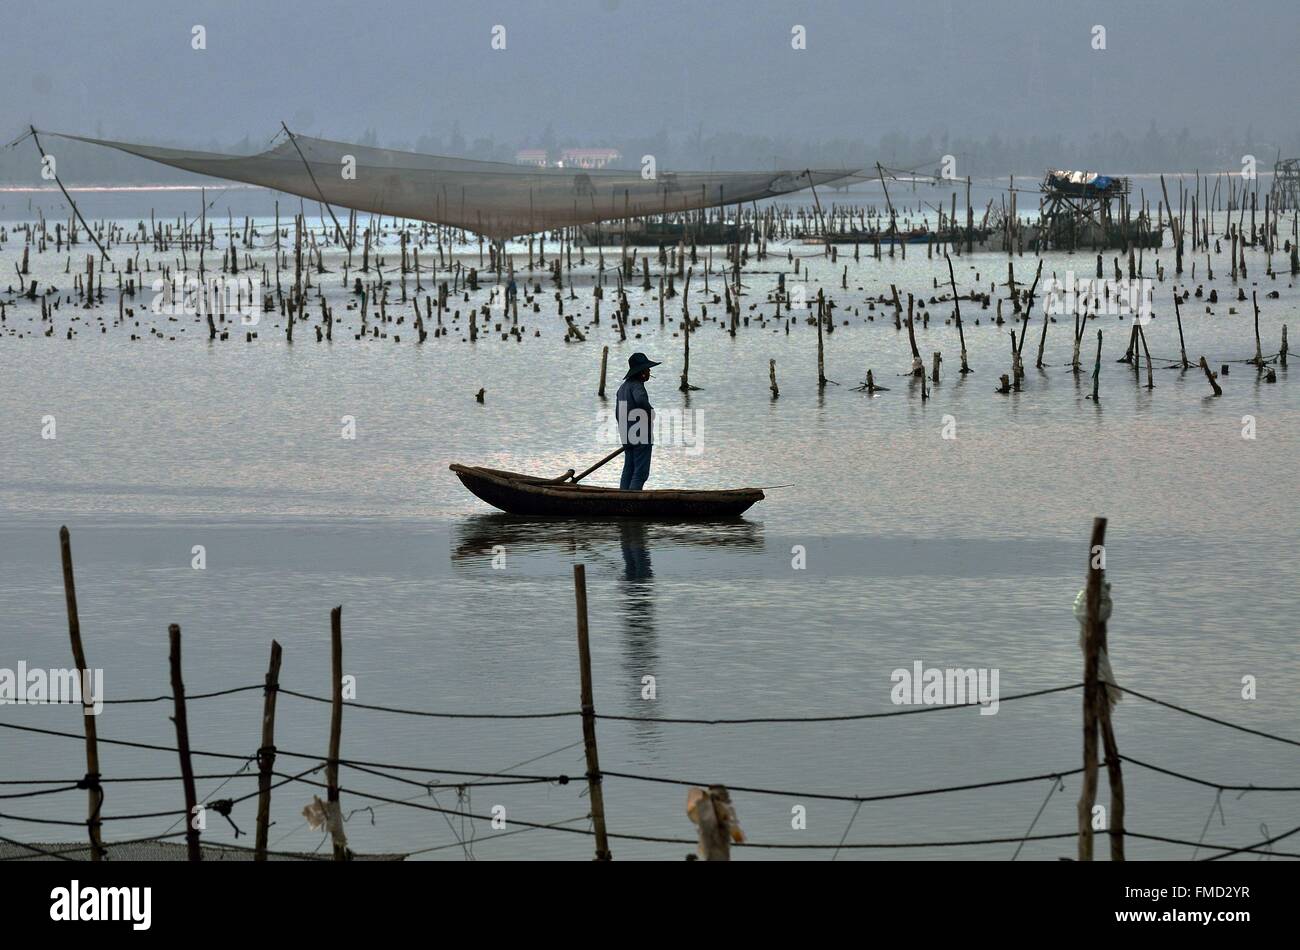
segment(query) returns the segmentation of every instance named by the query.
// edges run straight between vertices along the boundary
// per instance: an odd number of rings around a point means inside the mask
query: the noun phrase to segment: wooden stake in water
[[[964,341],[964,333],[961,319],[959,303],[953,268],[949,255],[945,254],[945,260],[947,261],[950,274],[950,284],[953,292],[954,314],[956,324],[958,329],[961,352],[961,364],[960,373],[964,375],[972,372],[967,363],[967,353]]]
[[[270,663],[265,679],[264,704],[262,723],[261,744],[257,756],[259,768],[259,788],[254,861],[266,861],[272,776],[275,761],[274,724],[282,650],[280,644],[273,640]]]
[[[1215,375],[1210,369],[1205,357],[1201,356],[1199,361],[1199,365],[1203,370],[1213,390],[1213,395],[1217,397],[1222,395],[1222,390],[1218,383]]]
[[[1181,316],[1179,302],[1179,296],[1175,288],[1173,295],[1176,316],[1176,320],[1180,339],[1180,348],[1181,368],[1185,370],[1189,368],[1190,364],[1187,359],[1183,331],[1181,321]]]
[[[1099,380],[1101,361],[1102,337],[1102,332],[1099,328],[1097,332],[1097,352],[1093,375],[1093,391],[1090,397],[1093,401],[1099,401]]]
[[[576,601],[577,632],[580,667],[581,711],[588,784],[596,843],[595,861],[607,861],[613,859],[608,844],[603,803],[602,779],[597,750],[588,627],[588,614],[584,564],[575,564],[573,569]]]
[[[201,861],[202,857],[199,840],[199,831],[195,825],[197,798],[189,744],[185,699],[181,668],[181,631],[178,624],[170,624],[169,629],[170,652],[169,656],[170,674],[174,705],[173,719],[177,735],[177,746],[179,754],[185,801],[186,842],[189,862]]]
[[[87,829],[89,833],[91,861],[98,862],[105,852],[102,846],[100,813],[103,801],[103,791],[99,784],[99,764],[98,760],[96,719],[84,706],[85,697],[83,694],[83,718],[87,761],[88,809]],[[59,531],[63,576],[71,645],[74,658],[83,687],[87,680],[87,666],[80,631],[68,527],[62,526]]]

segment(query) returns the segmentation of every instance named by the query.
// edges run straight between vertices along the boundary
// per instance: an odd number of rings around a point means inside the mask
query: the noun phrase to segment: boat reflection
[[[639,692],[645,690],[647,676],[661,677],[667,665],[661,662],[660,623],[666,632],[689,626],[674,614],[670,593],[673,583],[682,577],[695,578],[700,548],[719,547],[759,554],[764,544],[761,524],[740,519],[713,523],[668,523],[621,519],[599,521],[551,518],[527,518],[505,514],[487,514],[470,517],[455,526],[451,541],[451,561],[474,566],[490,562],[498,545],[513,558],[525,557],[565,562],[586,562],[588,591],[594,605],[608,600],[610,578],[615,582],[611,606],[622,636],[621,680]],[[658,741],[659,727],[653,723],[635,723],[628,732],[634,742],[652,745]],[[661,703],[632,704],[623,708],[632,714],[670,714]],[[664,641],[670,650],[673,640]]]
[[[708,546],[760,549],[763,543],[761,524],[742,519],[713,522],[645,522],[628,519],[595,520],[556,518],[530,518],[500,513],[490,513],[466,518],[455,526],[452,539],[451,556],[454,562],[491,556],[493,546],[500,545],[515,554],[562,554],[570,557],[583,556],[603,557],[616,545],[622,547],[625,539],[634,536],[648,560],[651,549],[665,550],[680,546]]]

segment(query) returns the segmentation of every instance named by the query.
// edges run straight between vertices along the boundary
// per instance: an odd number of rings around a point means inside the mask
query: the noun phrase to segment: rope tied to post
[[[91,832],[93,842],[97,837],[99,828],[102,824],[100,814],[104,798],[104,791],[100,783],[101,773],[88,771],[81,780],[76,783],[76,788],[96,792],[96,798],[94,810],[86,822],[87,830]],[[95,847],[100,857],[105,857],[109,853],[99,843]]]
[[[1099,653],[1098,662],[1098,679],[1105,684],[1109,707],[1112,711],[1122,697],[1122,692],[1116,681],[1110,662],[1107,649],[1102,648]],[[1085,589],[1078,592],[1073,604],[1072,611],[1080,626],[1079,644],[1081,649],[1085,649],[1085,640],[1088,617],[1087,593]],[[1101,585],[1098,621],[1103,624],[1107,623],[1112,613],[1113,604],[1110,593],[1111,583],[1103,578]]]
[[[277,750],[274,745],[268,745],[259,748],[256,752],[255,756],[259,769],[263,771],[270,771],[273,767]]]
[[[245,833],[234,823],[231,817],[232,810],[235,803],[232,799],[220,799],[209,803],[212,809],[228,821],[234,831],[236,839]]]

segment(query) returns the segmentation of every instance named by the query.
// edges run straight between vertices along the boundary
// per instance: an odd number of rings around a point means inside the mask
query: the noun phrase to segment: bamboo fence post
[[[197,800],[189,743],[185,698],[181,666],[181,630],[179,625],[171,624],[168,631],[170,647],[169,658],[170,674],[174,705],[173,720],[176,730],[186,808],[185,820],[188,861],[195,862],[202,860],[199,838],[199,831],[194,824]]]
[[[576,604],[577,629],[580,669],[582,723],[589,791],[596,842],[595,861],[608,861],[612,859],[607,839],[603,801],[602,780],[599,764],[596,738],[588,628],[588,614],[584,564],[575,564],[573,569]]]
[[[99,862],[105,853],[102,846],[100,813],[103,801],[103,791],[99,781],[100,776],[97,746],[97,731],[95,717],[85,710],[85,697],[83,692],[83,714],[87,767],[85,781],[88,791],[88,814],[87,825],[90,843],[91,862]],[[74,659],[84,687],[87,677],[87,666],[80,631],[69,532],[66,526],[62,526],[59,533],[65,594],[71,645]]]
[[[341,828],[342,819],[339,804],[338,769],[343,705],[342,688],[342,668],[341,605],[332,609],[331,616],[332,709],[329,754],[326,767],[329,805],[332,812],[330,826],[337,820]],[[333,852],[335,861],[348,860],[347,847],[335,838]]]
[[[598,397],[605,398],[607,371],[607,364],[609,352],[607,345],[602,348],[600,374],[598,392]]]
[[[1098,688],[1098,716],[1110,790],[1110,811],[1108,825],[1110,841],[1110,861],[1126,861],[1124,840],[1125,798],[1121,761],[1111,719],[1111,704],[1108,685],[1102,682]],[[1107,652],[1107,625],[1105,620],[1098,619],[1095,635],[1099,657]]]
[[[1097,566],[1103,553],[1106,518],[1095,518],[1089,547],[1087,585],[1085,589],[1086,619],[1084,630],[1084,645],[1085,663],[1083,691],[1083,783],[1077,807],[1078,847],[1078,861],[1091,861],[1093,857],[1092,809],[1095,803],[1098,780],[1097,760],[1099,685],[1098,681],[1099,655],[1097,628],[1100,618],[1103,573]]]
[[[265,681],[261,742],[257,757],[259,768],[259,788],[254,861],[265,861],[268,835],[272,772],[275,760],[274,725],[282,651],[279,643],[273,639],[270,662]]]

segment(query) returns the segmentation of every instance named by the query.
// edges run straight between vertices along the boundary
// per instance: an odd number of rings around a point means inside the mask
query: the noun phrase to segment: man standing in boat
[[[619,489],[639,491],[648,479],[652,450],[653,410],[644,384],[650,379],[650,368],[661,364],[647,358],[644,353],[636,352],[629,358],[629,370],[617,393],[616,413],[621,441],[624,446],[624,465]]]

